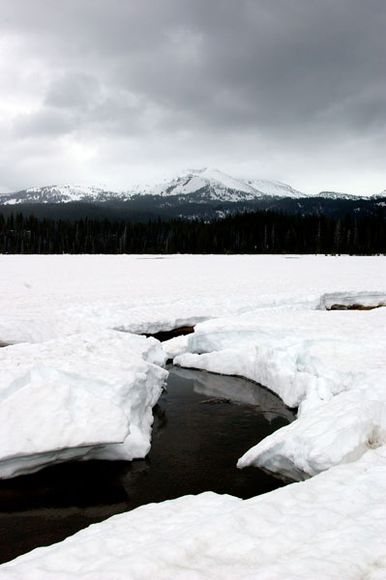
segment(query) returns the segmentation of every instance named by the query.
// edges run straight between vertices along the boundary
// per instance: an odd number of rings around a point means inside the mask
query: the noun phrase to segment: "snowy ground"
[[[259,465],[283,477],[308,480],[248,501],[208,494],[145,507],[93,526],[61,544],[36,551],[0,568],[0,578],[196,578],[386,578],[386,515],[384,507],[386,472],[386,309],[362,310],[328,310],[333,307],[377,307],[386,302],[386,261],[385,257],[243,256],[0,256],[0,343],[30,342],[0,349],[1,378],[0,383],[0,475],[9,476],[22,470],[40,468],[41,461],[64,460],[68,450],[82,458],[81,447],[95,457],[132,457],[145,453],[150,443],[151,409],[159,394],[166,373],[161,367],[165,359],[158,343],[116,331],[151,332],[198,323],[192,335],[171,340],[163,348],[179,365],[246,377],[258,381],[281,396],[289,406],[299,407],[297,419],[247,451],[238,466]],[[102,420],[100,383],[111,392],[108,401],[115,428]],[[58,416],[57,439],[46,449],[47,433],[56,427],[48,419],[39,435],[48,397],[48,416]],[[30,408],[36,409],[27,429],[19,429]]]
[[[252,311],[258,308],[285,305],[316,307],[323,293],[352,290],[384,291],[386,287],[386,261],[382,257],[265,256],[21,256],[0,255],[0,344],[26,341],[37,342],[79,332],[88,332],[103,328],[117,328],[135,332],[153,332],[164,330],[210,318]]]

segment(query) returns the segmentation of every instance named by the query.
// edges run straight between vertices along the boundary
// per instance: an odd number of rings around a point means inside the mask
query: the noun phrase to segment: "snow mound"
[[[365,312],[290,311],[261,310],[258,314],[211,321],[197,325],[194,334],[188,337],[187,352],[176,357],[174,362],[181,366],[199,368],[218,373],[243,376],[260,383],[279,395],[288,406],[299,407],[297,421],[272,434],[245,454],[239,461],[239,467],[258,465],[288,478],[303,479],[337,464],[358,459],[369,447],[383,445],[386,425],[386,361],[384,355],[386,351],[386,310],[381,309]]]
[[[378,449],[369,451],[354,464],[336,467],[305,482],[291,485],[261,496],[244,501],[230,496],[207,493],[144,506],[94,525],[55,545],[37,549],[0,567],[0,579],[17,579],[42,580],[56,578],[63,580],[75,578],[113,580],[158,578],[162,580],[176,579],[253,578],[268,580],[284,578],[291,580],[358,578],[378,579],[386,577],[386,508],[384,500],[386,492],[386,451]]]
[[[131,459],[144,456],[149,452],[152,420],[152,408],[160,396],[167,372],[159,366],[165,363],[165,356],[157,340],[111,331],[102,331],[92,335],[78,335],[34,345],[24,344],[2,348],[0,352],[0,364],[2,371],[0,378],[0,477],[5,478],[35,471],[49,464],[74,459],[102,458],[107,459]]]

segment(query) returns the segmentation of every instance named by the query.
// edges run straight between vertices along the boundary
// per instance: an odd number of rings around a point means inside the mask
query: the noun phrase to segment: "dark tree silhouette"
[[[165,220],[158,219],[144,223],[123,220],[91,219],[66,220],[42,219],[20,213],[4,216],[0,213],[0,252],[21,254],[102,253],[107,254],[130,253],[322,253],[377,254],[386,252],[386,215],[380,211],[378,215],[358,217],[352,214],[341,217],[329,217],[325,215],[291,215],[277,212],[260,211],[240,214],[210,221],[177,219]]]

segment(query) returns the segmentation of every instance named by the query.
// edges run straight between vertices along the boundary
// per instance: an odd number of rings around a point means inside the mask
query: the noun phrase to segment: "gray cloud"
[[[45,105],[59,108],[79,110],[89,110],[94,104],[100,100],[101,87],[97,79],[87,74],[70,72],[52,82],[47,91],[45,97]]]
[[[386,6],[383,0],[274,0],[146,0],[137,3],[120,0],[69,0],[59,3],[54,0],[0,0],[0,72],[0,109],[4,122],[3,141],[0,152],[5,160],[0,186],[10,189],[63,178],[67,181],[103,181],[123,187],[134,180],[153,179],[186,166],[215,164],[225,171],[282,179],[306,190],[330,188],[371,192],[386,188],[385,150],[386,126],[386,85],[384,81]],[[52,154],[36,155],[39,148]]]

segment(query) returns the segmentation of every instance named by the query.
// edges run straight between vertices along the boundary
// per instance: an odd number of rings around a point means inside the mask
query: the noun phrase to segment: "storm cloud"
[[[0,187],[4,192],[32,185],[63,182],[102,183],[123,189],[135,182],[153,181],[189,166],[215,166],[232,174],[280,179],[308,192],[324,189],[370,193],[386,189],[386,38],[386,3],[382,0],[155,0],[32,0],[0,0]]]

